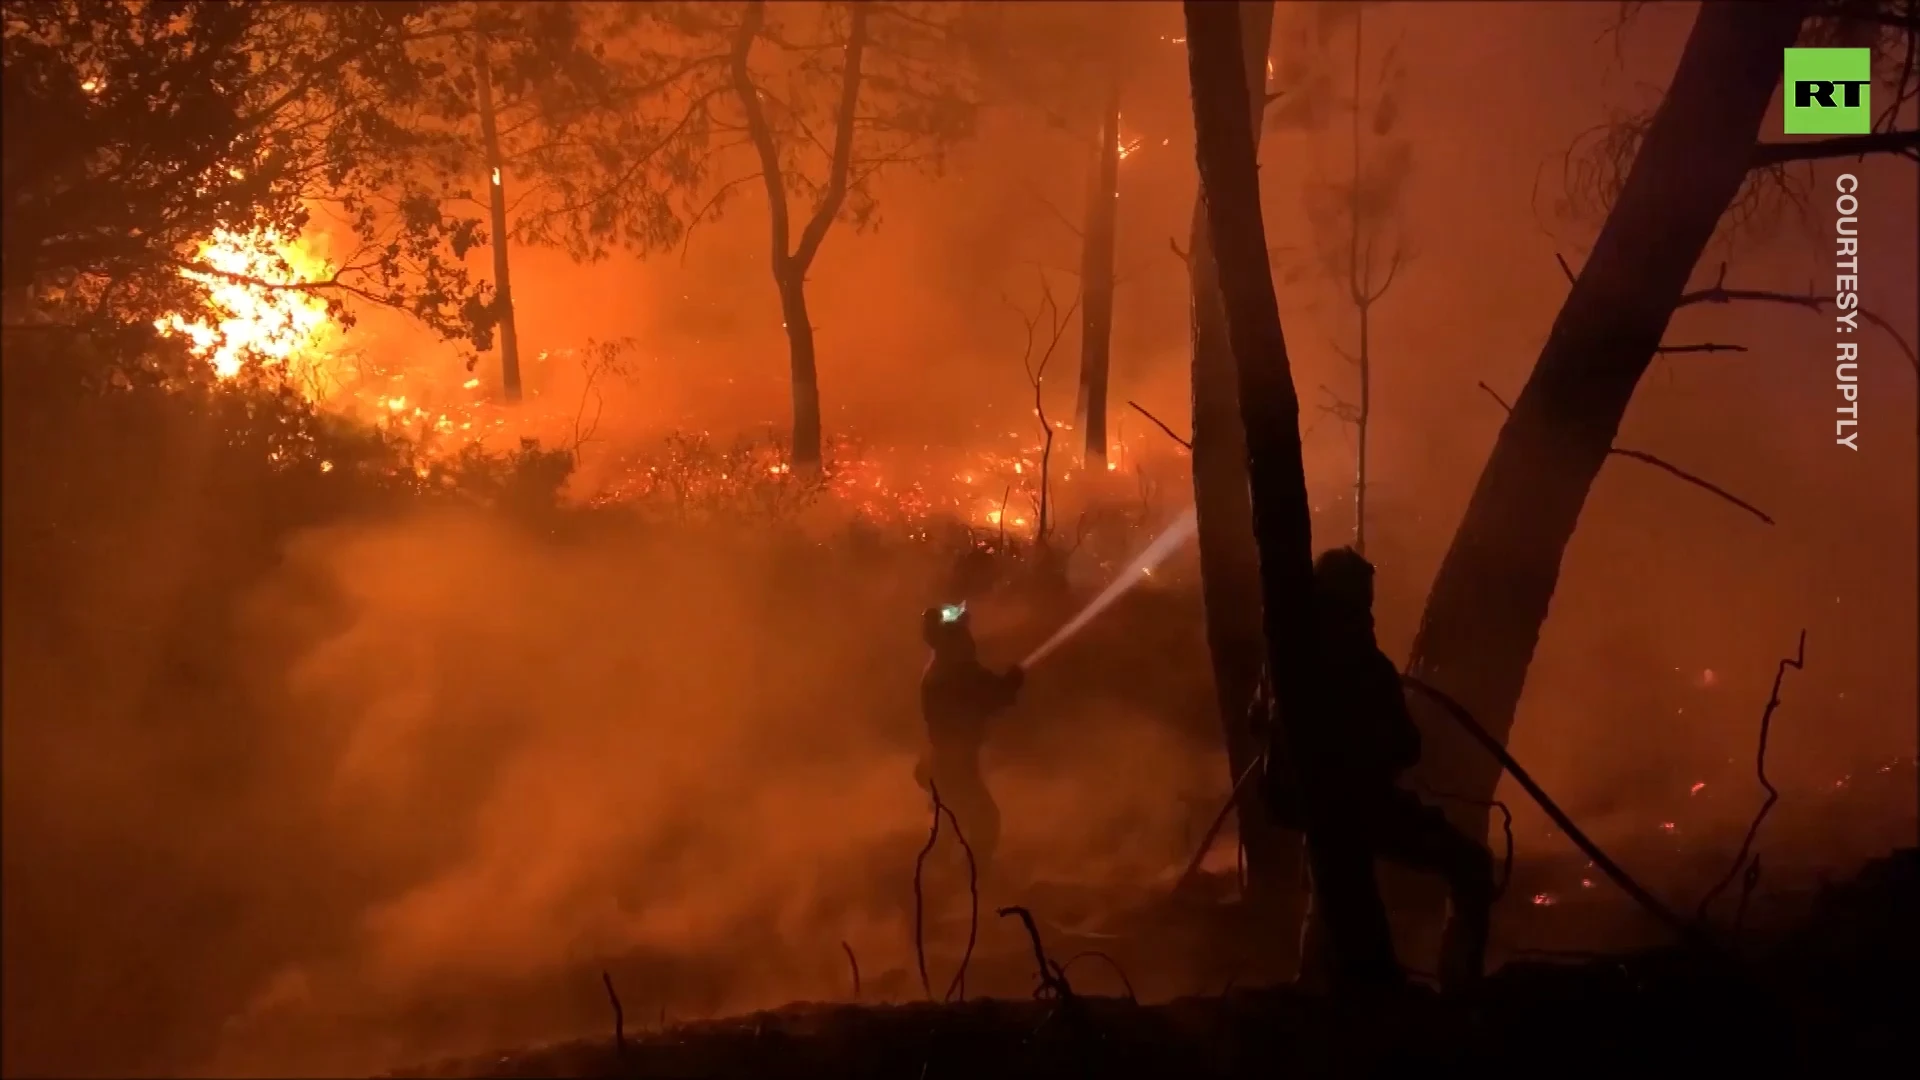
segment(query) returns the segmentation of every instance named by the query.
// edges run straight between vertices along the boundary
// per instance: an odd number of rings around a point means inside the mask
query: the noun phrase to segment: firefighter
[[[1441,950],[1441,981],[1450,991],[1471,986],[1482,976],[1493,897],[1492,855],[1487,847],[1456,829],[1439,809],[1426,805],[1398,785],[1400,775],[1420,760],[1420,734],[1408,711],[1398,670],[1379,648],[1373,632],[1373,565],[1350,547],[1325,551],[1315,562],[1319,661],[1326,680],[1328,767],[1347,830],[1376,857],[1445,879],[1452,901]],[[1302,947],[1302,975],[1308,982],[1326,978],[1325,936],[1317,918],[1310,914]]]
[[[990,718],[1013,705],[1025,674],[1018,665],[998,674],[980,664],[965,605],[961,603],[930,608],[923,613],[923,637],[932,652],[922,677],[920,699],[930,747],[916,774],[922,785],[936,787],[941,801],[951,810],[974,855],[977,868],[984,874],[992,859],[1000,834],[1000,814],[982,775],[980,757]]]

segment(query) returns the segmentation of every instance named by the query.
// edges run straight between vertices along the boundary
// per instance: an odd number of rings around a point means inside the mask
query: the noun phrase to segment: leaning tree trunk
[[[1240,412],[1246,438],[1250,501],[1258,554],[1262,621],[1278,722],[1304,808],[1316,906],[1327,926],[1337,987],[1394,983],[1401,978],[1368,849],[1351,830],[1348,794],[1328,782],[1326,735],[1330,709],[1314,627],[1311,524],[1299,430],[1299,412],[1265,246],[1251,103],[1247,91],[1238,6],[1186,0],[1185,11],[1201,193],[1218,268],[1223,312],[1235,361]]]
[[[1083,467],[1103,470],[1107,448],[1107,407],[1115,285],[1115,254],[1117,230],[1119,167],[1119,82],[1117,76],[1109,85],[1099,128],[1099,141],[1093,156],[1083,234],[1081,275],[1083,300],[1082,307],[1081,358],[1076,417],[1083,439]]]
[[[501,347],[503,392],[508,401],[520,401],[522,390],[516,325],[509,270],[507,203],[503,181],[503,168],[490,75],[490,67],[485,40],[481,38],[475,42],[474,66],[485,163],[489,170],[489,201],[492,250],[496,291],[494,309]]]
[[[1741,4],[1712,0],[1702,5],[1670,85],[1592,250],[1557,317],[1535,368],[1515,401],[1436,577],[1413,648],[1412,671],[1459,700],[1496,738],[1507,738],[1573,530],[1639,381],[1650,364],[1690,274],[1742,183],[1781,71],[1782,50],[1792,45],[1808,6],[1802,3]],[[1500,767],[1451,726],[1436,723],[1427,735],[1420,779],[1436,790],[1489,801],[1499,778]],[[1485,836],[1488,810],[1462,802],[1448,809],[1472,836]]]
[[[1205,203],[1196,199],[1189,251],[1192,351],[1192,467],[1207,635],[1231,782],[1236,782],[1259,757],[1266,732],[1256,727],[1253,709],[1265,655],[1259,596],[1260,571],[1246,472],[1247,444],[1240,416],[1234,359],[1221,302],[1218,273],[1207,234]],[[1275,826],[1256,784],[1239,788],[1235,810],[1246,855],[1249,897],[1257,907],[1277,916],[1276,907],[1302,894],[1299,836]],[[1264,101],[1266,49],[1273,21],[1274,0],[1249,0],[1239,5],[1250,102]],[[1280,934],[1277,941],[1284,947],[1297,946],[1297,934]],[[1277,956],[1284,968],[1294,966],[1295,956]],[[1252,127],[1257,144],[1260,129],[1257,119]]]

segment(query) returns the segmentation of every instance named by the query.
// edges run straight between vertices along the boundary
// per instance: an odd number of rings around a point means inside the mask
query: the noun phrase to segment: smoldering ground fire
[[[1622,967],[1658,1001],[1667,1041],[1734,1069],[1744,1043],[1699,1015],[1744,997],[1645,960],[1670,937],[1420,697],[1421,761],[1400,787],[1488,846],[1503,889],[1477,1023],[1420,994],[1330,1024],[1311,991],[1288,992],[1306,886],[1279,785],[1237,781],[1286,756],[1267,708],[1313,679],[1274,648],[1312,605],[1263,603],[1265,571],[1353,542],[1373,565],[1378,647],[1468,708],[1617,867],[1687,921],[1809,992],[1874,981],[1819,929],[1842,921],[1897,971],[1905,940],[1870,913],[1897,874],[1842,884],[1913,832],[1914,479],[1912,78],[1874,92],[1890,118],[1864,142],[1774,138],[1780,46],[1861,34],[1848,14],[1647,5],[1619,29],[1604,4],[1242,5],[1244,63],[1188,55],[1220,44],[1175,4],[593,4],[215,5],[5,3],[4,784],[4,1072],[9,1075],[348,1075],[457,1056],[448,1073],[788,1075],[815,1059],[826,1075],[1194,1075],[1222,1057],[1307,1076],[1314,1060],[1484,1061],[1537,1071],[1589,1042],[1651,1057],[1653,1022],[1617,992]],[[984,666],[1001,672],[1062,636],[987,730],[980,766],[1004,824],[991,867],[972,877],[949,823],[920,865],[934,817],[918,784],[922,612],[963,605]],[[1232,354],[1262,259],[1217,263],[1199,176],[1192,78],[1245,68],[1257,183],[1284,357]],[[1891,994],[1754,1020],[1834,1060],[1878,1031]],[[1432,971],[1439,928],[1423,878],[1381,871],[1400,967]],[[1285,553],[1248,501],[1248,462],[1297,437],[1301,473]],[[1862,383],[1873,387],[1871,452],[1834,459],[1806,419]],[[1786,214],[1806,175],[1846,179],[1873,242]],[[1298,409],[1248,450],[1237,375],[1257,358]],[[1873,24],[1882,67],[1911,67],[1898,22]],[[1129,560],[1190,528],[1199,536],[1144,572]],[[1835,290],[1796,291],[1835,250]],[[1609,953],[1542,968],[1535,949]],[[515,1050],[585,1035],[552,1057]]]

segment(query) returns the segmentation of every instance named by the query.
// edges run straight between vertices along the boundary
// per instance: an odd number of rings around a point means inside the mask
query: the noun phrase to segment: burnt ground
[[[1630,1067],[1848,1075],[1894,1059],[1920,1006],[1920,850],[1908,848],[1872,862],[1847,884],[1811,886],[1793,923],[1743,937],[1730,960],[1664,946],[1577,962],[1509,961],[1471,998],[1445,998],[1418,987],[1389,1000],[1336,1001],[1287,989],[1241,990],[1147,1006],[1108,996],[868,1006],[799,1005],[730,1020],[688,1024],[623,1040],[603,1037],[409,1070],[398,1075],[418,1077],[879,1078],[1126,1076],[1205,1077],[1407,1075],[1413,1070],[1467,1069],[1587,1076]]]

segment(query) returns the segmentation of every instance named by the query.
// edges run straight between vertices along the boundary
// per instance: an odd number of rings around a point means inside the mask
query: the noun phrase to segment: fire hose
[[[1414,676],[1402,674],[1402,681],[1434,702],[1480,746],[1487,751],[1598,869],[1653,917],[1690,944],[1718,951],[1698,926],[1682,918],[1637,881],[1586,835],[1516,760],[1501,742],[1490,735],[1460,703],[1444,692]],[[1198,872],[1199,867],[1245,787],[1265,759],[1263,755],[1250,762],[1237,781],[1173,890],[1177,895]]]

